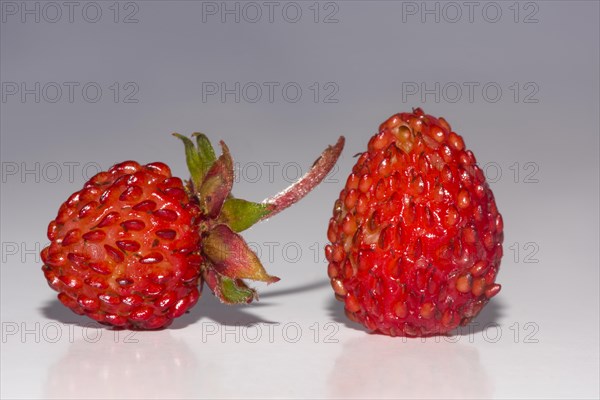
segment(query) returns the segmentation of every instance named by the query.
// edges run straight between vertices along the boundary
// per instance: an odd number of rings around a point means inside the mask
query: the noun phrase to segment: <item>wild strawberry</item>
[[[334,207],[328,230],[328,238],[331,244],[326,246],[326,256],[329,262],[328,273],[337,299],[344,302],[347,316],[371,330],[394,336],[422,336],[445,333],[469,322],[501,288],[495,281],[502,255],[503,223],[492,194],[472,152],[466,149],[463,140],[444,119],[424,114],[420,108],[411,112],[393,115],[379,127],[379,132],[370,139],[367,150],[360,155]]]
[[[42,250],[43,270],[50,287],[59,292],[58,299],[77,314],[84,314],[101,323],[127,328],[150,329],[165,327],[188,310],[198,301],[204,281],[222,302],[230,304],[251,302],[257,294],[242,281],[248,279],[272,283],[280,279],[266,273],[258,258],[238,233],[261,220],[274,215],[303,197],[321,182],[334,165],[344,145],[343,136],[335,146],[327,148],[308,173],[285,191],[258,204],[233,197],[231,191],[234,178],[233,161],[226,145],[221,141],[222,155],[217,158],[209,141],[204,134],[195,134],[197,146],[188,138],[175,133],[184,142],[191,178],[187,185],[179,178],[173,177],[167,165],[157,162],[143,166],[133,161],[126,161],[92,177],[80,191],[74,193],[60,208],[57,217],[48,226],[49,246]]]

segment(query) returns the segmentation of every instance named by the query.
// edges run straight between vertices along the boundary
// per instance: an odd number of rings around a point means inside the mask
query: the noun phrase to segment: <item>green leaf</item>
[[[191,177],[192,182],[195,189],[199,188],[204,176],[202,161],[195,147],[193,142],[187,137],[177,133],[173,133],[173,135],[183,141],[185,148],[186,161]]]
[[[202,177],[204,177],[215,161],[216,157],[214,149],[210,141],[206,135],[199,132],[195,132],[192,136],[196,138],[197,144],[197,153],[198,153],[202,168]]]
[[[239,235],[235,233],[225,225],[221,224],[212,228],[203,239],[203,254],[210,262],[215,271],[222,275],[235,279],[248,279],[270,283],[277,282],[279,278],[269,275],[265,270],[257,256],[248,246],[244,239]]]
[[[227,198],[224,203],[217,221],[228,225],[234,232],[240,232],[250,227],[268,215],[271,211],[271,207],[265,204],[251,202],[246,200],[235,198]]]

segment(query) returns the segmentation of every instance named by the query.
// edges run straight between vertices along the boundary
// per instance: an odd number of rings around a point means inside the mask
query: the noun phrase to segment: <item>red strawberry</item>
[[[328,238],[331,244],[326,246],[326,256],[329,262],[328,273],[337,298],[345,303],[345,310],[349,318],[364,325],[371,330],[394,336],[422,336],[445,333],[469,322],[501,288],[495,281],[502,254],[503,222],[482,171],[477,165],[473,153],[465,148],[463,140],[444,119],[424,114],[421,109],[392,116],[379,127],[379,132],[370,139],[367,151],[361,154],[335,204],[328,231]]]
[[[43,270],[50,287],[59,292],[58,299],[77,314],[84,314],[102,323],[126,328],[153,329],[165,327],[197,303],[204,281],[221,301],[230,304],[251,302],[257,294],[244,283],[243,279],[274,282],[280,279],[267,274],[257,257],[237,233],[266,218],[274,215],[302,198],[324,178],[334,165],[343,147],[343,138],[333,147],[327,148],[308,173],[284,192],[261,203],[254,203],[231,196],[233,180],[233,161],[225,144],[221,142],[223,154],[217,158],[209,141],[204,134],[196,134],[197,148],[189,138],[174,134],[184,141],[191,179],[186,186],[181,179],[172,176],[168,166],[158,162],[142,166],[134,161],[123,162],[91,178],[80,191],[74,193],[60,208],[57,217],[48,226],[49,246],[42,250]]]

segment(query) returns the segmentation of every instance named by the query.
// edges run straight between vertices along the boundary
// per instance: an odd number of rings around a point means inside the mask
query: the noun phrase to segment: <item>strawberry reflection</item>
[[[328,380],[330,397],[341,398],[486,398],[491,396],[493,386],[482,365],[477,348],[470,344],[465,336],[454,338],[455,343],[450,342],[451,338],[440,338],[414,339],[392,338],[381,335],[364,335],[359,338],[351,339],[344,344],[340,355],[336,361]]]
[[[103,329],[89,329],[83,337],[70,345],[66,354],[54,365],[49,368],[46,385],[46,398],[72,398],[180,398],[193,395],[194,386],[193,379],[198,363],[185,341],[173,338],[169,330],[150,332],[114,331]]]

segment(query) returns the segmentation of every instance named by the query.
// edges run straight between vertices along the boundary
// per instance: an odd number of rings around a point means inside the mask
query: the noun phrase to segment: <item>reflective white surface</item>
[[[2,387],[5,398],[202,398],[263,397],[320,398],[494,398],[547,396],[552,397],[590,397],[595,387],[593,346],[576,344],[576,333],[571,341],[562,339],[570,334],[541,320],[528,321],[525,315],[500,297],[486,308],[475,323],[453,336],[422,339],[407,339],[368,334],[359,327],[345,321],[338,304],[329,300],[329,289],[318,285],[309,285],[309,289],[301,294],[268,296],[255,307],[225,308],[207,294],[193,312],[176,322],[172,328],[154,332],[113,331],[73,316],[53,300],[48,302],[38,318],[23,320],[16,326],[3,320]],[[310,298],[328,307],[317,307],[312,319],[300,303]],[[577,363],[578,368],[566,367]]]
[[[448,22],[453,10],[433,1],[426,7],[444,10],[439,23],[419,17],[421,2],[320,2],[319,23],[313,22],[314,3],[298,2],[304,13],[298,24],[283,20],[221,23],[219,14],[203,14],[203,7],[221,6],[222,2],[120,2],[120,23],[112,22],[113,2],[98,2],[104,12],[100,22],[73,21],[44,22],[53,10],[48,7],[40,22],[20,22],[21,15],[5,8],[0,26],[1,79],[4,84],[0,120],[2,169],[1,212],[1,396],[9,398],[599,398],[599,349],[598,166],[599,54],[598,2],[521,2],[516,24],[513,2],[499,2],[503,18],[495,24],[484,20],[478,8],[473,21]],[[196,307],[166,330],[151,332],[113,331],[64,310],[46,284],[37,252],[46,244],[45,229],[63,200],[83,185],[85,176],[122,160],[165,161],[178,176],[186,176],[182,147],[169,134],[175,130],[186,134],[199,130],[228,143],[239,171],[234,194],[257,201],[286,187],[340,133],[347,137],[346,151],[331,177],[295,207],[243,233],[271,273],[283,279],[275,285],[260,286],[261,302],[245,307],[224,307],[206,290]],[[332,206],[355,160],[380,122],[414,106],[446,118],[485,167],[506,227],[504,255],[498,280],[504,288],[473,323],[451,338],[408,339],[369,334],[345,317],[328,284],[323,251]],[[215,82],[230,87],[277,82],[280,88],[293,81],[303,89],[303,99],[295,103],[277,94],[273,100],[248,101],[253,95],[207,95],[206,84]],[[52,102],[52,82],[98,83],[104,92],[96,104],[80,97]],[[8,94],[22,83],[48,87],[37,103],[34,94]],[[464,87],[476,83],[473,102],[466,95],[453,103],[452,83]],[[482,97],[481,87],[496,83],[504,92],[498,102]],[[436,81],[447,92],[409,94],[409,88],[435,88]],[[121,23],[135,9],[138,23]],[[338,23],[320,23],[333,11]],[[536,23],[522,23],[527,16],[537,19]],[[138,103],[123,102],[128,94]],[[120,91],[114,101],[115,81]],[[320,90],[315,103],[315,81]]]

